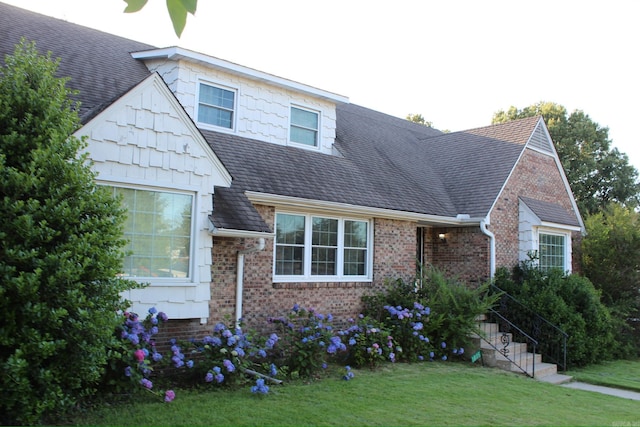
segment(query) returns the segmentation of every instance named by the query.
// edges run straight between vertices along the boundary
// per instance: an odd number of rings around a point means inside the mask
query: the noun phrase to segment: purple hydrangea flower
[[[168,390],[165,392],[165,396],[164,401],[166,402],[170,402],[174,400],[175,398],[175,392],[172,390]]]
[[[155,307],[151,307],[151,309],[150,307],[148,311],[149,313],[149,314],[153,315],[157,313],[157,309]]]
[[[148,389],[152,389],[153,385],[151,381],[146,378],[144,378],[140,380],[140,384],[144,386],[144,387]]]

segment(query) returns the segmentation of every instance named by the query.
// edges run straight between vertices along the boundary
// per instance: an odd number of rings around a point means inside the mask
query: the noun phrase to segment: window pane
[[[129,242],[127,249],[133,253],[125,258],[124,267],[124,273],[129,276],[138,277],[177,277],[184,278],[189,277],[192,203],[193,195],[160,192],[114,187],[114,193],[122,195],[122,201],[127,210],[127,219],[124,226],[124,236]]]
[[[311,275],[337,275],[336,266],[336,258],[337,248],[319,247],[312,247],[312,254]]]
[[[276,235],[277,243],[303,245],[304,243],[304,237],[305,217],[300,215],[278,214],[276,222]]]
[[[344,256],[344,275],[366,275],[366,250],[352,249],[345,249]]]
[[[235,93],[231,91],[204,84],[200,84],[198,112],[198,121],[227,128],[232,128],[233,124],[234,101]]]
[[[304,273],[303,268],[303,255],[304,247],[278,246],[276,248],[276,266],[275,273],[278,275],[301,275]]]
[[[539,244],[539,262],[541,270],[546,271],[556,268],[565,269],[565,236],[545,234],[539,234],[540,241]]]
[[[308,128],[318,130],[318,114],[314,112],[304,110],[293,107],[291,109],[291,123],[296,126]]]
[[[304,275],[304,251],[305,217],[301,215],[281,214],[276,214],[276,243],[275,266],[275,274],[280,275]]]
[[[290,135],[290,141],[311,146],[317,146],[317,132],[312,130],[300,128],[293,126],[292,125]]]
[[[293,142],[299,143],[311,146],[317,146],[318,124],[318,114],[314,112],[304,110],[293,107],[291,109],[291,117],[290,140]]]
[[[345,243],[345,247],[363,248],[367,248],[367,223],[363,221],[353,221],[345,220],[345,234],[344,239]]]

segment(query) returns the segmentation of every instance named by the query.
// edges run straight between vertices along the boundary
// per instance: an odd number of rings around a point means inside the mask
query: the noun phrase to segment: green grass
[[[567,374],[573,376],[575,380],[593,384],[620,388],[640,392],[640,360],[616,360],[618,361],[605,362],[595,365],[590,365],[586,367],[567,372]]]
[[[590,392],[571,389],[540,382],[498,370],[460,363],[389,364],[375,371],[357,370],[353,381],[338,380],[338,374],[309,384],[294,382],[271,386],[271,392],[265,396],[252,395],[247,387],[232,391],[177,391],[177,398],[171,403],[151,402],[143,396],[133,403],[101,408],[83,414],[74,421],[78,425],[189,425],[290,426],[322,425],[331,426],[355,425],[380,426],[407,425],[603,425],[639,423],[639,402]]]

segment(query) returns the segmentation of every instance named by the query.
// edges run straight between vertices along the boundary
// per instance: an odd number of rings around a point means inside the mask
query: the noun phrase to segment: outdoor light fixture
[[[440,242],[442,243],[446,243],[446,234],[444,233],[439,233],[438,236]]]

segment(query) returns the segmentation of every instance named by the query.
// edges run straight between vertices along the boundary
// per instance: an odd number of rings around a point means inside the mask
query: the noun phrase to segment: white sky
[[[490,124],[493,113],[513,106],[523,108],[539,101],[551,101],[565,106],[569,111],[582,110],[601,126],[609,128],[609,137],[619,150],[629,155],[631,163],[640,170],[639,118],[640,84],[640,1],[630,0],[483,0],[325,0],[318,2],[299,0],[199,0],[196,16],[190,15],[181,40],[174,35],[164,0],[151,0],[141,12],[124,15],[125,2],[121,0],[0,0],[4,2],[161,47],[176,45],[346,96],[354,103],[402,118],[409,113],[420,113],[438,129],[456,131]]]

